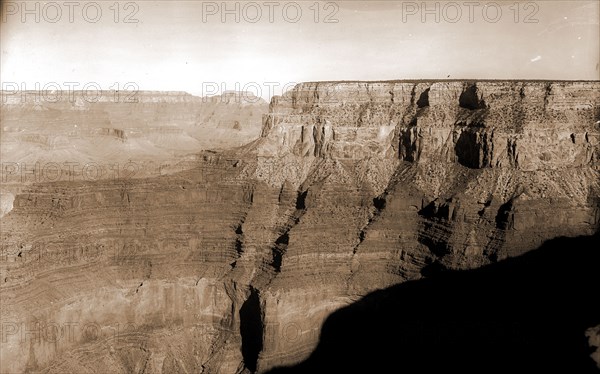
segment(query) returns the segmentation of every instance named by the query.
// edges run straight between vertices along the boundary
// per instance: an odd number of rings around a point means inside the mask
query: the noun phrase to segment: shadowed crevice
[[[263,327],[262,314],[259,295],[257,290],[251,287],[249,297],[242,305],[239,312],[240,318],[240,332],[242,343],[241,349],[245,367],[253,373],[256,372],[258,357],[263,348]]]
[[[300,219],[306,212],[306,198],[308,194],[308,189],[302,192],[298,192],[295,204],[296,211],[294,213],[290,218],[285,230],[283,232],[276,240],[272,249],[272,260],[271,265],[275,270],[276,272],[280,272],[283,261],[283,257],[287,250],[289,242],[289,233],[293,227],[299,223]]]
[[[418,108],[422,108],[427,107],[430,105],[429,102],[429,96],[430,88],[427,88],[426,90],[422,92],[418,100],[417,99],[417,104]]]
[[[477,86],[474,84],[470,84],[464,89],[459,98],[459,107],[471,110],[483,109],[487,107],[485,101],[479,97]]]
[[[460,164],[466,167],[473,169],[481,168],[480,155],[480,147],[478,143],[478,133],[468,130],[463,130],[460,134],[455,146],[455,153]]]

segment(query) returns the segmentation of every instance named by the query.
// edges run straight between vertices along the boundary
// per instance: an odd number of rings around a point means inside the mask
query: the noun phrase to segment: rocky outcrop
[[[281,272],[265,294],[266,334],[281,335],[277,328],[269,329],[269,321],[276,325],[301,324],[293,341],[281,339],[273,346],[265,345],[261,357],[265,368],[287,361],[280,352],[290,352],[289,362],[304,358],[315,341],[315,324],[337,306],[370,289],[379,288],[408,279],[416,279],[439,267],[454,269],[472,268],[522,253],[557,235],[592,234],[597,229],[600,216],[599,166],[600,104],[597,82],[432,82],[328,83],[303,83],[283,97],[274,99],[263,129],[263,137],[257,144],[259,178],[277,186],[283,179],[307,191],[314,202],[290,232]]]
[[[50,373],[98,371],[91,362],[100,362],[114,372],[201,372],[205,373],[262,372],[279,365],[294,364],[308,357],[318,342],[321,325],[331,313],[374,290],[437,273],[441,269],[470,269],[522,254],[555,237],[594,234],[600,219],[600,126],[599,82],[330,82],[301,84],[284,96],[273,98],[259,139],[241,148],[223,152],[203,152],[188,163],[190,169],[155,178],[46,183],[25,187],[15,196],[12,210],[2,218],[1,277],[3,335],[2,371],[38,370]],[[69,338],[47,339],[47,331],[56,331],[56,326],[82,327]]]

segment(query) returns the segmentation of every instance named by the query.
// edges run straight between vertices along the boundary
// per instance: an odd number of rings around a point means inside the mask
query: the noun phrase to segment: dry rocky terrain
[[[201,99],[181,94],[144,93],[142,102],[134,105],[97,103],[66,110],[20,106],[2,111],[3,196],[11,194],[10,203],[2,202],[0,276],[2,339],[0,372],[71,373],[257,373],[306,360],[317,346],[324,321],[339,308],[355,304],[371,292],[447,272],[468,272],[518,258],[555,237],[594,236],[600,225],[600,82],[395,81],[303,83],[269,103],[198,103]],[[81,158],[84,152],[91,162],[111,156],[115,160],[171,161],[163,174],[141,173],[134,178],[79,179],[22,183],[5,162],[62,162]],[[581,337],[598,346],[599,320],[581,330]],[[75,123],[86,134],[68,135]],[[136,148],[124,159],[122,147]]]

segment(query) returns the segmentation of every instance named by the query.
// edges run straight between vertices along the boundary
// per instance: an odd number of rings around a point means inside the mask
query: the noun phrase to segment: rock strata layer
[[[370,292],[445,269],[470,269],[518,256],[557,236],[591,235],[598,230],[600,219],[600,82],[414,82],[335,82],[305,83],[272,100],[259,139],[233,151],[199,153],[189,170],[155,178],[45,183],[28,186],[13,197],[12,210],[2,218],[1,275],[3,338],[1,356],[1,372],[94,373],[101,365],[116,373],[161,373],[184,372],[221,373],[263,372],[279,365],[294,364],[308,357],[318,342],[321,324],[329,314]]]

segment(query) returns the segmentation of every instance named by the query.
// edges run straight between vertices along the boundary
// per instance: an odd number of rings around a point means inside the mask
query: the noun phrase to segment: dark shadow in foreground
[[[600,236],[596,235],[591,237],[560,238],[549,241],[538,249],[521,256],[475,270],[438,272],[425,279],[409,282],[371,293],[359,301],[337,311],[328,317],[322,328],[319,345],[307,360],[293,367],[273,369],[270,374],[295,373],[396,373],[467,372],[479,373],[500,372],[542,372],[546,371],[579,373],[600,371],[590,356],[593,351],[585,334],[586,329],[600,324]]]

